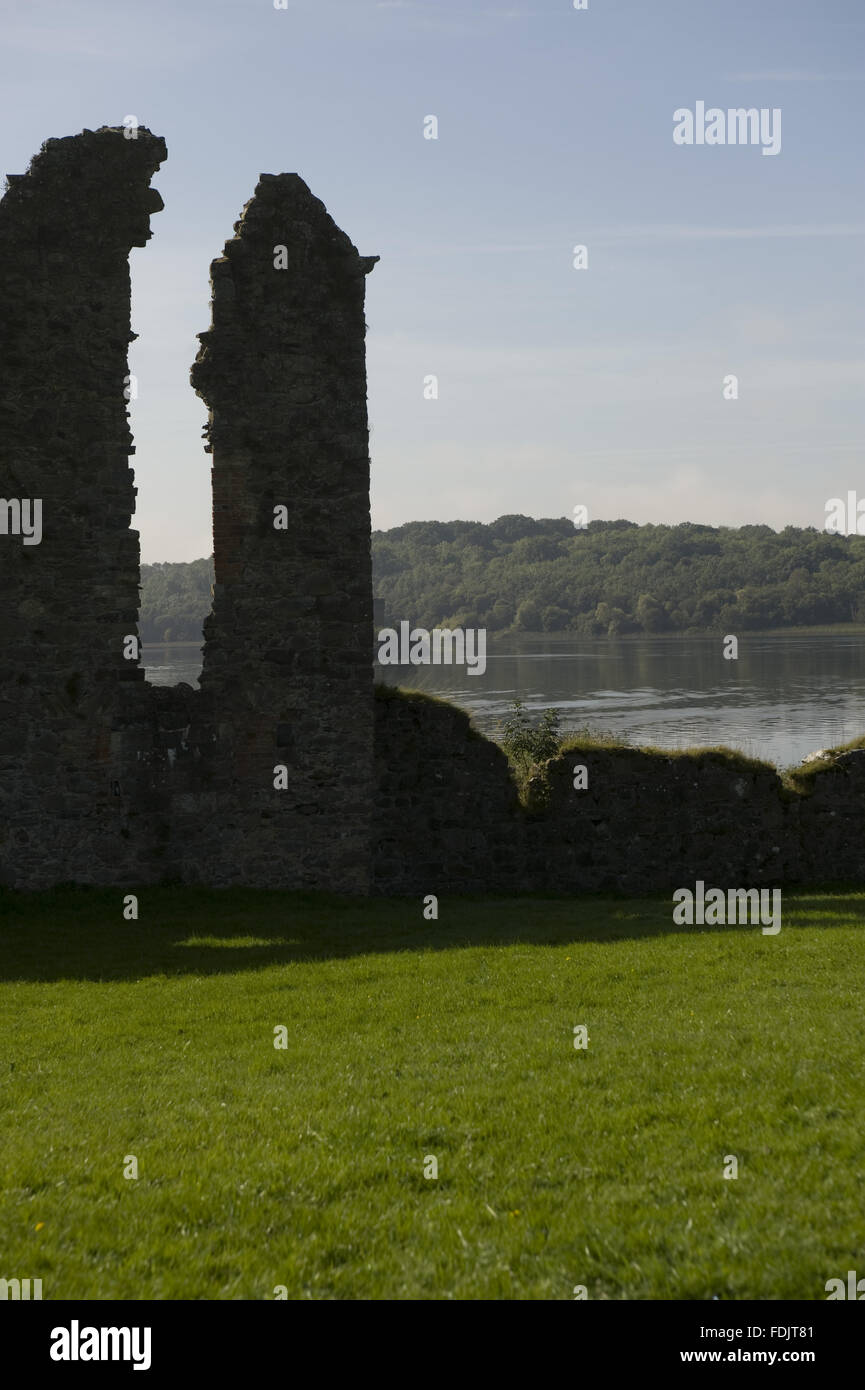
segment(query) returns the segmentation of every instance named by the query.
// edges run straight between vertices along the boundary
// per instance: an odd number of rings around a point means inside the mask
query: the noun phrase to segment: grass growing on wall
[[[71,889],[36,895],[0,894],[0,1245],[4,1277],[43,1278],[43,1298],[271,1299],[278,1284],[294,1299],[570,1299],[577,1283],[593,1298],[825,1299],[825,1281],[861,1264],[865,999],[862,892],[785,892],[782,931],[765,938],[758,927],[674,928],[668,898],[439,899],[439,921],[424,921],[420,900],[364,900],[174,887],[140,890],[138,922],[122,920],[122,891]],[[738,1157],[739,1179],[722,1178],[726,1155]],[[572,1046],[578,1024],[588,1027],[588,1050]],[[287,1027],[288,1049],[272,1046],[277,1024]],[[122,1177],[129,1155],[138,1160],[138,1181]],[[422,1176],[427,1156],[438,1158],[438,1179]]]
[[[599,752],[624,759],[637,766],[642,758],[692,762],[695,771],[712,764],[745,774],[769,774],[777,777],[780,798],[791,801],[812,794],[819,776],[838,772],[837,754],[865,749],[865,734],[829,749],[825,759],[785,769],[724,745],[671,748],[632,744],[626,735],[592,726],[560,733],[557,710],[546,710],[534,721],[519,698],[511,702],[511,714],[500,722],[496,734],[489,739],[471,725],[469,712],[440,697],[381,683],[375,687],[378,700],[401,701],[423,713],[436,705],[458,716],[464,737],[496,743],[505,752],[521,803],[532,814],[544,814],[550,790],[550,763],[554,758]]]

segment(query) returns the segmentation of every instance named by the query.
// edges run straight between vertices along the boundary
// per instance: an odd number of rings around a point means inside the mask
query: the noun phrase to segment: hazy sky
[[[492,519],[505,512],[562,517],[583,503],[593,518],[823,526],[825,501],[852,488],[865,495],[862,341],[865,322],[865,7],[860,0],[592,0],[583,12],[567,0],[483,4],[468,0],[290,0],[283,11],[270,0],[69,0],[61,6],[5,0],[0,68],[1,171],[22,172],[44,139],[122,122],[128,114],[166,139],[170,156],[152,182],[166,202],[146,249],[132,251],[134,370],[140,389],[131,411],[143,560],[192,559],[211,552],[209,459],[200,446],[205,409],[187,382],[199,332],[209,327],[208,271],[262,172],[298,172],[363,254],[382,257],[366,281],[373,524],[383,528],[412,519]],[[759,145],[675,145],[673,112],[708,107],[781,108],[781,152],[767,157]],[[723,399],[726,375],[738,376],[739,400]],[[439,399],[424,400],[425,375],[438,376]],[[588,269],[573,269],[576,244],[588,246]],[[438,140],[422,138],[427,115],[438,117]]]

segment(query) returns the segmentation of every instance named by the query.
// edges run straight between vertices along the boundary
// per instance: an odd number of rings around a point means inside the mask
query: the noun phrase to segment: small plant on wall
[[[520,699],[514,699],[512,711],[501,725],[499,740],[511,763],[522,795],[526,792],[529,780],[538,773],[542,765],[557,754],[561,740],[559,725],[559,711],[555,709],[544,710],[538,724],[533,724],[529,713]]]

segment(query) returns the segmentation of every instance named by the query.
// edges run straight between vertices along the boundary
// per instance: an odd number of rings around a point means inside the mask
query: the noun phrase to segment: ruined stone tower
[[[130,322],[129,250],[149,240],[149,215],[163,206],[148,181],[166,155],[164,142],[143,128],[127,139],[122,130],[105,128],[46,142],[26,174],[10,176],[0,213],[0,650],[0,881],[33,888],[68,878],[91,883],[112,878],[127,851],[112,732],[142,693],[143,674],[136,660],[124,659],[124,638],[138,634],[139,533],[129,528],[135,492],[128,456],[133,451],[125,396]],[[41,509],[41,537],[24,535],[20,523]]]
[[[263,175],[221,257],[212,263],[212,323],[192,371],[192,383],[209,407],[209,440],[213,458],[214,604],[206,626],[202,690],[216,727],[219,759],[213,771],[227,881],[360,892],[369,891],[373,800],[373,735],[372,600],[364,307],[365,277],[378,257],[362,257],[297,174]]]

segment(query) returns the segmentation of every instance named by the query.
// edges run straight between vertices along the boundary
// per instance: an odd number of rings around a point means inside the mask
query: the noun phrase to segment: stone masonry
[[[0,476],[6,507],[0,507],[2,687],[0,691],[0,884],[37,889],[57,882],[142,883],[166,879],[364,892],[371,886],[373,787],[372,613],[364,304],[365,277],[378,257],[361,257],[297,174],[264,175],[212,272],[212,328],[204,334],[191,379],[209,406],[216,577],[213,612],[207,624],[202,690],[150,688],[130,643],[137,637],[139,545],[129,522],[135,505],[125,387],[130,326],[129,249],[149,239],[149,215],[163,206],[148,182],[167,150],[148,130],[104,129],[46,143],[25,176],[12,176],[0,209],[3,327],[0,342]],[[22,502],[41,501],[45,532],[37,545],[14,533]]]
[[[263,175],[221,258],[212,263],[212,329],[203,334],[191,381],[209,407],[209,439],[213,457],[214,601],[206,626],[202,688],[216,722],[218,755],[210,768],[220,824],[234,827],[226,851],[247,882],[368,891],[370,878],[373,758],[372,594],[364,307],[365,279],[378,257],[362,257],[297,174]],[[274,768],[284,768],[288,786],[274,789]]]
[[[215,579],[213,611],[206,623],[202,686],[150,687],[136,655],[139,553],[125,388],[130,327],[129,249],[148,242],[150,215],[163,205],[148,183],[167,151],[149,130],[102,129],[47,142],[25,175],[10,176],[0,218],[0,887],[38,889],[64,882],[132,887],[165,881],[362,893],[663,891],[704,881],[725,888],[865,880],[865,748],[829,755],[795,784],[783,783],[771,768],[711,751],[675,756],[635,749],[588,748],[563,754],[546,767],[543,796],[524,809],[502,750],[473,730],[467,715],[442,701],[374,685],[364,321],[365,278],[377,258],[361,256],[296,174],[263,175],[223,253],[212,265],[212,321],[192,370],[192,385],[207,403],[212,458]],[[588,768],[587,790],[573,787],[576,762]]]
[[[143,674],[135,660],[124,660],[124,638],[138,635],[139,534],[129,528],[135,493],[128,457],[133,450],[124,395],[130,327],[129,250],[149,239],[149,216],[163,205],[148,181],[166,155],[164,141],[142,128],[133,141],[112,128],[46,142],[26,174],[11,176],[0,209],[0,490],[0,596],[0,881],[33,887],[64,880],[95,882],[113,878],[126,855],[114,732],[143,692]],[[42,502],[42,543],[28,544],[14,529],[20,502]]]

